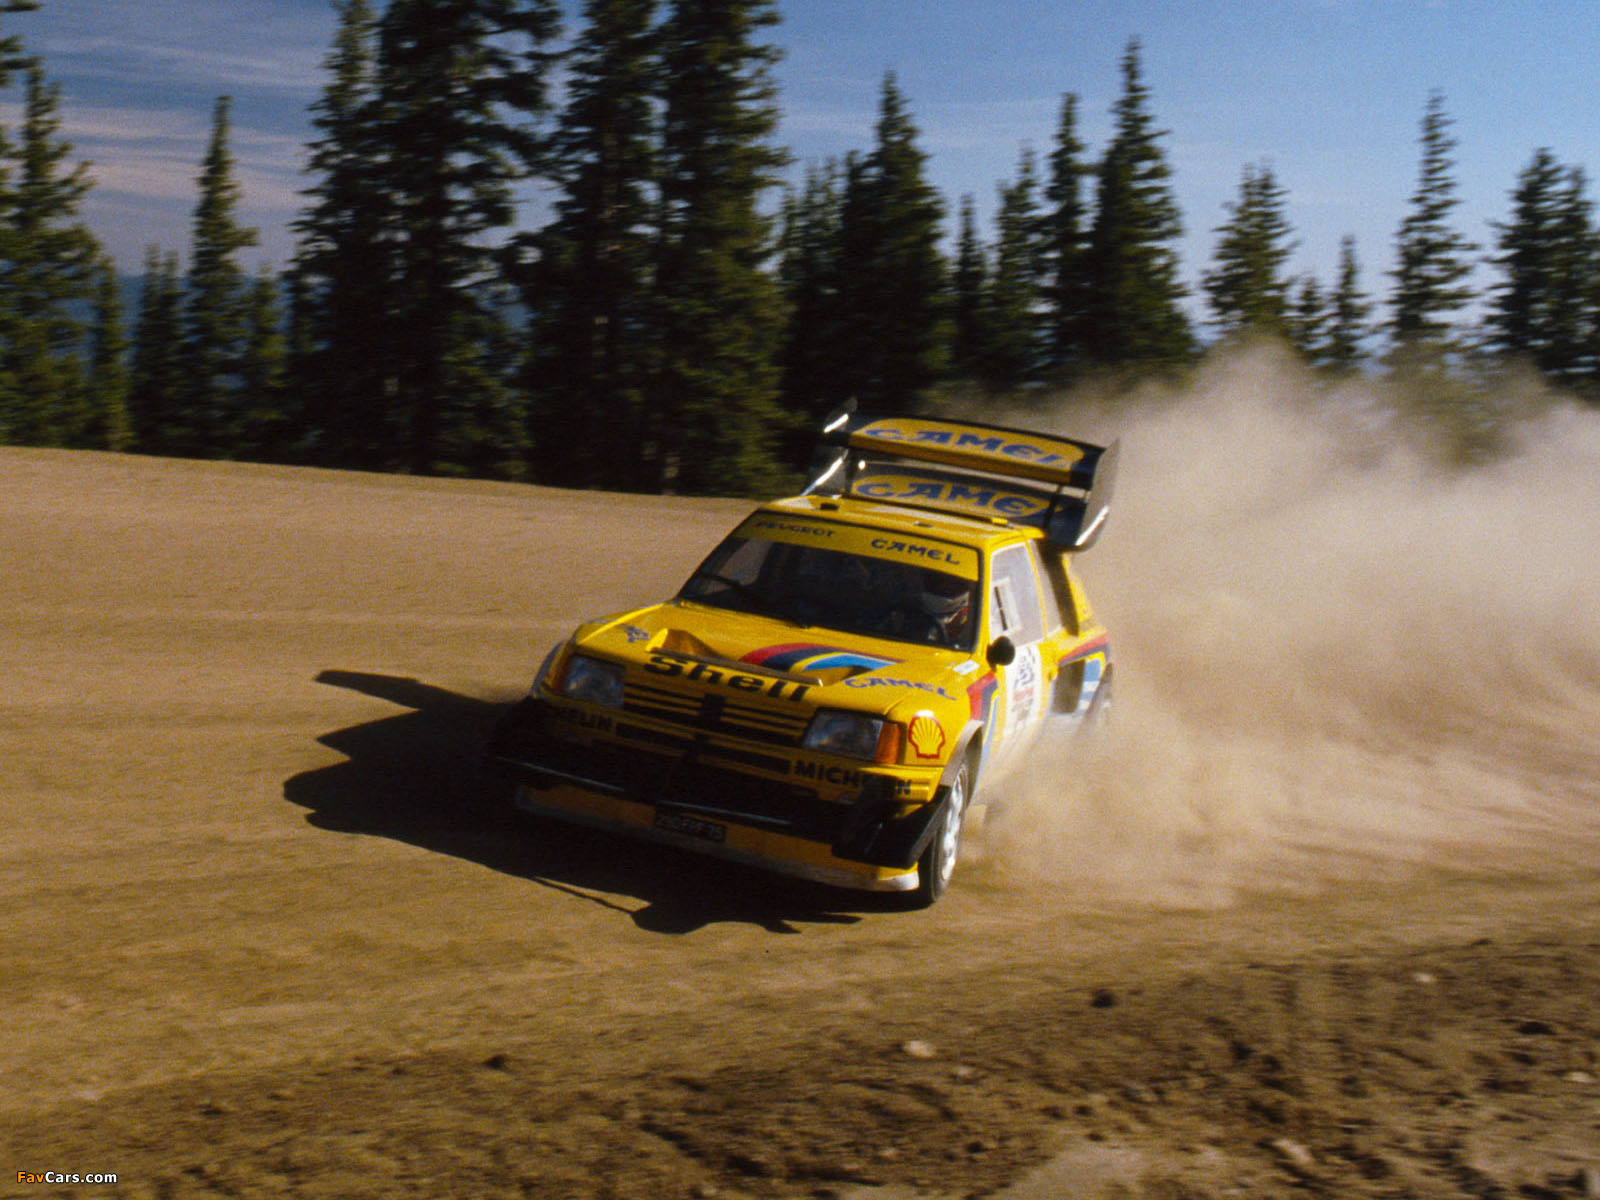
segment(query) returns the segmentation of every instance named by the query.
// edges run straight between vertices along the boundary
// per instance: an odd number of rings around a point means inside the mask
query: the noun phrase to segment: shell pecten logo
[[[937,759],[943,751],[945,744],[945,735],[942,725],[931,711],[921,711],[915,715],[909,725],[908,738],[911,746],[918,759]]]

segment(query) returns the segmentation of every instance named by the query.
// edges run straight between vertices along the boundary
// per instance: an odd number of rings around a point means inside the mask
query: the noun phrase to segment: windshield
[[[699,568],[680,592],[679,598],[724,608],[771,616],[797,624],[965,650],[973,645],[976,583],[936,569],[820,547],[734,536],[725,540]]]

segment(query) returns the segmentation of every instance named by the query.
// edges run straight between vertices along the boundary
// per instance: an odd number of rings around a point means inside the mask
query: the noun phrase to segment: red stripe
[[[967,686],[967,692],[969,699],[970,713],[973,718],[981,718],[984,714],[984,707],[987,700],[991,697],[996,685],[996,676],[991,672]]]
[[[792,643],[760,648],[745,655],[740,661],[758,665],[763,664],[769,659],[788,652],[806,650],[819,651],[828,649],[811,643]]]
[[[1097,652],[1109,650],[1109,633],[1098,636],[1089,642],[1075,648],[1057,662],[1057,669],[1081,658],[1087,657]]]

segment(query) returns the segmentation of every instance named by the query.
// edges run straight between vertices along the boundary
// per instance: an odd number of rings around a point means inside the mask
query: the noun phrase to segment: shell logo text
[[[941,755],[945,744],[945,737],[943,728],[933,713],[924,711],[916,714],[911,721],[908,731],[909,742],[918,758],[935,759]]]

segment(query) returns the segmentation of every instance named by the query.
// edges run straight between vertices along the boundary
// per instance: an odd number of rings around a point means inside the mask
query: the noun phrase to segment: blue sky
[[[1332,282],[1341,235],[1355,235],[1365,289],[1377,300],[1387,295],[1395,232],[1416,182],[1418,125],[1429,90],[1442,90],[1457,140],[1458,228],[1489,250],[1517,173],[1543,145],[1565,163],[1600,171],[1600,104],[1592,81],[1600,55],[1600,0],[1068,0],[779,0],[784,20],[771,37],[786,53],[778,75],[785,118],[779,137],[802,166],[869,145],[883,75],[895,71],[953,220],[961,195],[971,193],[987,223],[1000,181],[1013,176],[1023,144],[1048,154],[1063,92],[1080,97],[1080,135],[1097,154],[1109,137],[1121,55],[1130,36],[1142,42],[1144,72],[1187,231],[1180,248],[1185,276],[1196,286],[1245,164],[1269,162],[1287,193],[1287,215],[1299,242],[1293,267]],[[40,12],[3,17],[5,31],[21,35],[62,89],[65,132],[98,181],[85,216],[125,269],[135,270],[148,243],[184,251],[212,102],[223,92],[234,97],[233,144],[245,197],[242,217],[261,231],[261,246],[245,260],[282,262],[291,244],[286,225],[300,205],[307,105],[318,95],[336,14],[327,0],[46,0]],[[16,125],[15,88],[0,108],[0,121]]]

